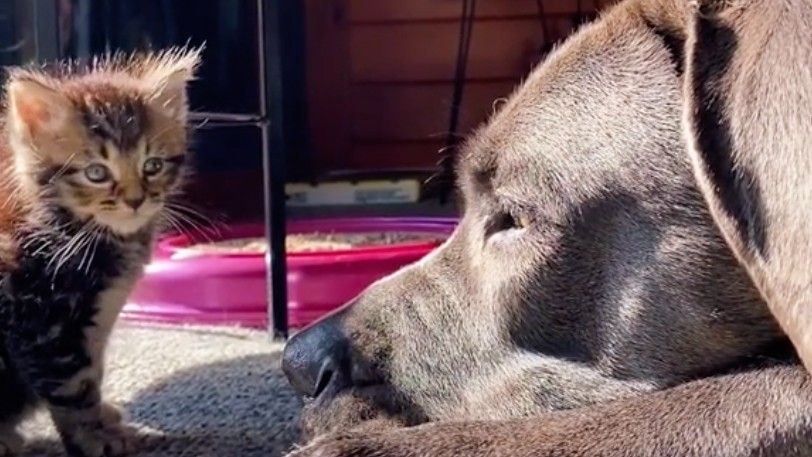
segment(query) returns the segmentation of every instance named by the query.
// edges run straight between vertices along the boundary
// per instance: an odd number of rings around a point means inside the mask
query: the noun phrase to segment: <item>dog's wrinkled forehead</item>
[[[670,121],[679,117],[679,80],[670,68],[671,56],[663,41],[644,27],[620,33],[611,31],[610,24],[600,23],[585,28],[580,34],[552,54],[528,79],[490,121],[471,136],[464,149],[459,170],[461,187],[466,195],[494,194],[517,200],[546,198],[552,205],[585,198],[600,192],[607,186],[637,187],[644,185],[633,172],[645,163],[647,172],[657,171],[658,152],[680,140],[679,127]],[[640,157],[640,151],[651,152],[645,157]]]

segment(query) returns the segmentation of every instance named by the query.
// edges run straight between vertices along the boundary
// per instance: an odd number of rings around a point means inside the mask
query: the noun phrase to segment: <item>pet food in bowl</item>
[[[357,248],[419,243],[438,243],[443,241],[445,237],[425,233],[413,232],[384,232],[338,233],[334,232],[324,233],[315,232],[311,233],[290,234],[286,238],[286,251],[290,253],[309,252],[322,252],[346,250]],[[241,253],[264,254],[268,249],[267,240],[263,237],[251,237],[222,240],[195,244],[181,250],[175,255],[184,256],[189,256],[209,254],[228,254]]]

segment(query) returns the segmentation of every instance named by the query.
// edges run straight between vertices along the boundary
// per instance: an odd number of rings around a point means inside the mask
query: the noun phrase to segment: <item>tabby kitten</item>
[[[168,216],[182,180],[187,143],[187,86],[199,61],[199,50],[173,49],[161,53],[100,59],[85,68],[70,64],[51,71],[11,69],[6,87],[6,105],[0,137],[0,165],[7,174],[0,187],[4,201],[0,199],[0,444],[0,455],[13,454],[23,443],[15,428],[26,412],[41,403],[48,408],[69,455],[92,457],[123,454],[130,445],[119,411],[101,399],[102,360],[109,331],[149,257],[156,227]]]

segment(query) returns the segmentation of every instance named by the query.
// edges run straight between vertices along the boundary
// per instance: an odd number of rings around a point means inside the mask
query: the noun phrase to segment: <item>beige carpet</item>
[[[269,457],[284,455],[297,435],[295,423],[299,408],[299,401],[288,386],[279,366],[281,345],[269,343],[264,333],[233,329],[178,328],[121,325],[112,338],[107,360],[106,394],[124,407],[129,420],[145,435],[138,439],[138,457]],[[24,424],[22,429],[29,439],[23,457],[48,457],[64,455],[56,440],[55,433],[45,414],[39,414]]]

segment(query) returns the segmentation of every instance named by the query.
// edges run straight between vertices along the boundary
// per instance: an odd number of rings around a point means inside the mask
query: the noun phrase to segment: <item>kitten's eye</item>
[[[105,182],[109,180],[111,176],[110,170],[104,165],[100,164],[91,164],[85,168],[84,172],[86,177],[90,182],[97,183],[101,183]]]
[[[163,159],[159,158],[149,158],[144,162],[143,167],[143,174],[146,176],[155,176],[163,170],[164,164]]]

